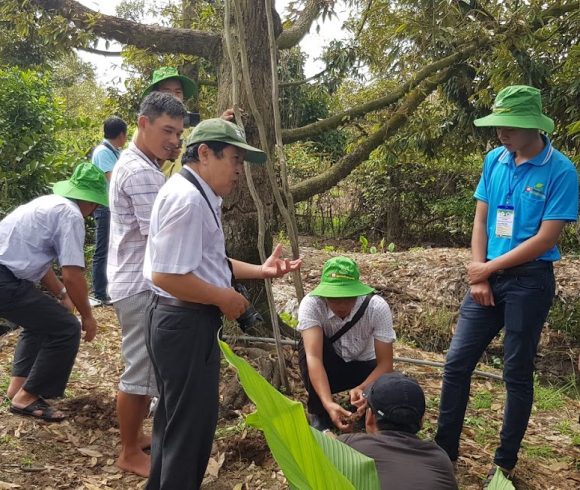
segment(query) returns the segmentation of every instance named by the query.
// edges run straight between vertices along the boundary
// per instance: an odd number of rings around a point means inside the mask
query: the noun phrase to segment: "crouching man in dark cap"
[[[433,442],[421,440],[416,435],[422,426],[425,409],[425,397],[422,389],[416,381],[397,372],[383,374],[363,393],[368,403],[366,413],[366,433],[342,434],[337,438],[375,461],[382,489],[397,490],[414,490],[418,489],[441,490],[458,489],[452,464],[446,453]]]

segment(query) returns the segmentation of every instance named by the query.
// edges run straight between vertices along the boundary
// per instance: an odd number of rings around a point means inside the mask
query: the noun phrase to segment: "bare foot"
[[[137,443],[139,447],[143,450],[152,448],[151,447],[151,442],[152,440],[151,435],[147,435],[143,433],[141,433],[138,438],[138,442]]]
[[[118,458],[116,463],[119,468],[125,471],[133,473],[145,478],[149,477],[151,461],[151,457],[140,449],[129,454],[125,451],[122,451]]]

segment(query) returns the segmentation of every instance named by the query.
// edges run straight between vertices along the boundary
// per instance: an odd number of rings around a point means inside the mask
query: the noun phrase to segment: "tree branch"
[[[312,24],[318,17],[321,11],[327,2],[323,0],[308,0],[302,12],[292,27],[284,30],[277,39],[278,49],[288,49],[296,46],[309,31]]]
[[[102,50],[97,49],[88,47],[80,47],[76,49],[78,49],[87,52],[107,57],[117,57],[121,56],[122,52],[120,51],[116,51],[114,52]]]
[[[120,18],[99,13],[84,6],[74,0],[32,0],[40,9],[58,14],[71,21],[80,29],[87,30],[101,37],[108,39],[113,39],[123,44],[128,44],[143,49],[158,53],[180,53],[198,56],[209,59],[214,59],[219,55],[221,48],[221,38],[219,34],[189,29],[161,27],[154,25],[147,25]]]
[[[328,68],[326,68],[320,72],[305,79],[301,80],[282,82],[279,83],[279,87],[282,88],[286,88],[298,86],[305,84],[320,77],[327,72]]]
[[[317,121],[302,127],[283,131],[283,141],[286,144],[309,138],[347,123],[353,119],[363,116],[367,113],[381,109],[390,105],[401,99],[410,90],[417,86],[425,79],[438,71],[466,58],[482,45],[473,43],[451,55],[441,59],[425,67],[419,71],[410,79],[393,92],[385,96],[357,106],[323,120]]]
[[[425,81],[417,88],[407,95],[401,105],[381,128],[372,134],[368,138],[357,145],[355,150],[342,158],[329,169],[322,173],[293,185],[290,190],[294,198],[294,202],[300,202],[330,189],[351,173],[354,169],[369,158],[370,153],[378,147],[388,138],[395,134],[397,130],[405,124],[410,116],[427,96],[435,90],[437,86],[446,81],[452,74],[451,68],[447,68],[431,78]]]

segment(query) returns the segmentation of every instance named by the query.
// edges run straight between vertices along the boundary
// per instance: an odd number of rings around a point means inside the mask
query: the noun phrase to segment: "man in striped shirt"
[[[150,457],[142,450],[150,445],[150,437],[145,435],[142,428],[148,409],[151,397],[157,394],[155,376],[145,345],[145,309],[152,293],[143,276],[143,263],[152,207],[158,192],[166,180],[157,163],[168,159],[180,146],[184,118],[186,110],[182,102],[169,93],[154,91],[146,96],[141,103],[138,119],[138,133],[135,139],[122,154],[113,171],[110,184],[110,201],[111,222],[107,274],[109,282],[109,293],[122,328],[122,351],[125,368],[120,380],[117,406],[122,448],[116,464],[122,469],[147,477],[150,469]]]

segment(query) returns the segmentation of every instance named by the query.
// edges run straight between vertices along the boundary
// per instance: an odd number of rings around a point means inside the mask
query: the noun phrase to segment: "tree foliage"
[[[56,135],[65,125],[61,105],[55,98],[50,86],[51,82],[48,76],[16,68],[0,69],[0,84],[3,88],[0,92],[0,191],[1,195],[0,216],[4,216],[6,212],[17,205],[48,192],[49,185],[65,175],[69,167],[59,151],[61,147]]]

